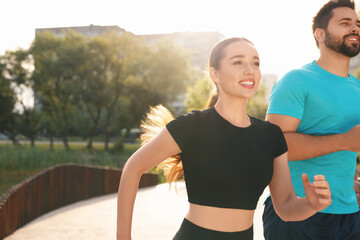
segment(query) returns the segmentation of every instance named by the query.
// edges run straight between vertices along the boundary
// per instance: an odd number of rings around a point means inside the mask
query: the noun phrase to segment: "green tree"
[[[89,82],[93,84],[98,84],[98,88],[93,88],[93,91],[98,91],[97,96],[101,95],[101,101],[95,103],[93,98],[93,108],[94,112],[93,116],[101,116],[101,130],[105,137],[105,149],[108,150],[108,144],[116,129],[117,129],[115,121],[119,108],[120,98],[125,92],[125,82],[129,79],[138,74],[141,68],[141,58],[147,51],[146,47],[136,38],[130,34],[124,34],[120,36],[114,33],[107,33],[107,34],[96,37],[91,43],[94,59],[98,61],[99,66],[95,70],[97,77],[92,79],[94,80]],[[89,92],[89,98],[94,95]],[[97,118],[92,117],[94,124],[96,119]]]
[[[190,65],[191,56],[189,52],[170,39],[161,39],[151,46],[152,50],[146,57],[145,70],[141,71],[145,88],[147,88],[149,92],[161,99],[162,104],[168,103],[175,99],[180,94],[186,92],[186,87],[191,80],[195,77],[192,76],[193,70]]]
[[[14,110],[16,101],[16,97],[13,86],[12,86],[7,67],[7,61],[5,56],[0,56],[0,114],[0,132],[7,136],[13,143],[15,146],[19,145],[19,141],[15,138],[18,133],[17,129],[18,115]]]
[[[28,101],[25,97],[25,92],[30,90],[33,86],[32,73],[33,67],[34,65],[32,56],[28,50],[19,49],[19,50],[7,52],[6,56],[8,60],[8,71],[15,90],[16,96],[16,101],[19,105],[20,116],[18,130],[31,141],[31,146],[34,146],[35,140],[38,132],[40,128],[40,112],[32,105]]]
[[[46,114],[41,114],[40,117],[40,129],[41,135],[48,138],[50,142],[49,150],[54,150],[54,144],[53,146],[55,134],[56,136],[55,126],[52,121],[53,118],[51,116],[51,111],[47,111],[44,109],[42,109],[42,113],[47,112]]]
[[[80,136],[85,142],[88,138],[90,129],[92,129],[92,120],[87,112],[86,108],[85,110],[85,106],[82,102],[78,102],[80,103],[76,105],[72,115],[72,120],[73,134],[77,136]]]
[[[125,137],[128,137],[131,128],[138,128],[140,122],[149,108],[149,106],[154,106],[163,103],[164,98],[158,93],[152,90],[145,87],[141,78],[133,77],[129,77],[125,83],[124,91],[121,98],[119,99],[120,103],[119,113],[122,113],[116,117],[118,125],[115,129],[126,129]]]
[[[85,51],[85,38],[74,32],[68,32],[62,37],[55,37],[52,33],[46,32],[41,34],[37,34],[32,46],[31,51],[35,60],[35,69],[33,75],[35,96],[43,109],[43,113],[47,114],[50,118],[55,131],[62,139],[66,148],[69,149],[68,140],[68,132],[71,127],[73,111],[78,101],[80,83],[79,74],[86,58]]]
[[[39,122],[39,113],[29,104],[25,98],[24,92],[29,91],[32,86],[32,81],[31,77],[32,73],[33,63],[32,57],[27,50],[19,49],[15,51],[7,51],[1,58],[2,78],[3,82],[2,84],[4,89],[8,86],[7,90],[12,92],[12,100],[8,99],[3,101],[8,105],[7,110],[11,109],[11,113],[5,114],[3,116],[7,118],[6,125],[4,121],[2,126],[7,128],[5,131],[7,136],[17,145],[16,135],[20,132],[31,140],[31,145],[33,146],[40,125]],[[5,94],[9,96],[9,92]],[[8,91],[4,90],[3,89],[4,93]]]
[[[119,111],[120,97],[124,95],[125,81],[130,78],[138,74],[140,68],[142,56],[147,52],[147,48],[136,38],[130,34],[119,35],[113,32],[106,33],[87,40],[87,52],[86,63],[83,68],[81,73],[82,85],[80,95],[85,109],[88,116],[91,121],[91,126],[88,133],[89,142],[88,143],[88,148],[92,148],[92,138],[102,131],[105,136],[105,149],[108,150],[108,144],[111,136],[113,136],[116,128],[115,119]]]
[[[266,100],[266,92],[267,90],[265,86],[261,84],[260,84],[257,91],[255,96],[248,101],[248,114],[252,116],[260,119],[265,120],[266,112],[267,111],[268,103]]]
[[[185,92],[187,82],[191,80],[191,69],[189,63],[190,55],[172,41],[168,40],[162,40],[150,46],[140,42],[143,46],[133,45],[139,50],[129,53],[127,60],[131,62],[123,62],[123,66],[128,66],[123,73],[127,73],[121,82],[122,87],[118,93],[118,105],[113,108],[118,109],[116,112],[107,110],[106,113],[113,113],[112,118],[106,118],[105,141],[105,147],[106,149],[110,138],[117,130],[125,128],[127,133],[134,127],[139,127],[140,121],[151,105],[156,105],[161,103],[165,105],[169,104],[180,94]]]
[[[214,88],[214,85],[212,81],[209,76],[204,74],[204,76],[197,81],[193,86],[189,86],[187,92],[185,101],[186,111],[189,112],[193,110],[200,110],[205,108],[210,95]]]
[[[44,127],[43,131],[63,137],[64,145],[67,146],[67,137],[71,129],[75,129],[78,134],[88,139],[88,148],[92,148],[93,138],[101,133],[105,138],[105,146],[107,150],[110,138],[119,133],[120,129],[138,126],[140,120],[150,105],[170,103],[179,94],[185,92],[185,86],[191,79],[191,69],[189,65],[189,54],[171,41],[163,40],[156,44],[150,46],[139,39],[130,34],[117,35],[116,33],[108,33],[91,38],[85,38],[74,32],[65,32],[63,37],[56,37],[48,32],[37,35],[31,49],[35,62],[35,68],[33,76],[35,96],[43,113],[49,117],[43,119]],[[49,129],[48,119],[52,122],[52,129]]]
[[[40,130],[41,126],[41,120],[40,122],[41,114],[36,108],[32,107],[26,107],[22,109],[24,110],[20,116],[19,129],[22,134],[27,137],[30,141],[31,146],[34,146],[37,135]]]
[[[110,87],[111,83],[109,68],[111,60],[111,56],[109,56],[111,46],[105,37],[101,36],[89,39],[86,44],[86,59],[80,73],[81,86],[80,95],[81,101],[77,109],[81,114],[76,114],[78,122],[77,127],[83,137],[88,138],[87,148],[92,149],[93,143],[93,139],[98,133],[98,129],[105,106],[111,99],[112,95]]]

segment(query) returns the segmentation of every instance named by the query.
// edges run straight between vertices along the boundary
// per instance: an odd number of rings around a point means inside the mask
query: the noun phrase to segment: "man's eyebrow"
[[[351,18],[342,18],[338,20],[340,21],[338,22],[343,21],[350,21],[354,20]],[[357,21],[356,19],[356,23],[360,23],[360,22],[359,18]]]
[[[353,19],[349,18],[342,18],[338,20],[339,22],[342,21],[351,21]]]

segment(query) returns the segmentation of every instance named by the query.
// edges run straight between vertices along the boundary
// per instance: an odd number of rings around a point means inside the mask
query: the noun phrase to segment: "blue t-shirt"
[[[290,71],[274,85],[270,99],[268,114],[280,114],[294,117],[301,120],[297,132],[305,134],[318,136],[345,133],[356,125],[360,123],[360,81],[351,74],[346,78],[335,75],[319,67],[315,60],[299,69]],[[357,153],[349,151],[339,151],[319,157],[306,160],[296,161],[289,161],[289,164],[293,186],[297,195],[304,197],[305,195],[301,178],[301,173],[307,173],[312,180],[314,175],[323,174],[329,183],[332,194],[332,204],[321,212],[336,214],[344,214],[356,212],[359,210],[355,193],[353,189],[354,177],[356,169],[356,161]]]

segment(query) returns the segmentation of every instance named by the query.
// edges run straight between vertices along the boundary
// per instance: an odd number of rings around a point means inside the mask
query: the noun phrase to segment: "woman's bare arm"
[[[314,177],[314,182],[311,184],[306,174],[303,174],[302,178],[305,190],[306,197],[300,198],[296,196],[291,180],[287,157],[287,153],[286,153],[274,159],[274,167],[273,176],[269,186],[275,210],[281,219],[285,221],[298,221],[303,220],[324,209],[331,204],[331,194],[328,183],[323,175],[318,175]]]
[[[123,169],[120,181],[118,193],[117,226],[117,240],[131,240],[131,227],[134,203],[140,179],[142,174],[151,169],[167,158],[182,152],[166,128],[164,128],[154,138],[135,152],[127,161]]]

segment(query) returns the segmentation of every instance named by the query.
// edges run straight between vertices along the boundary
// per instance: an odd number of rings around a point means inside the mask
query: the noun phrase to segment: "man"
[[[313,20],[313,34],[320,52],[319,59],[308,64],[299,69],[290,71],[273,88],[267,115],[267,120],[280,126],[285,135],[289,150],[289,165],[294,188],[298,196],[304,196],[304,191],[301,181],[301,173],[307,173],[311,179],[315,174],[324,174],[329,183],[332,194],[332,203],[328,208],[304,221],[298,222],[284,222],[276,215],[270,197],[266,202],[263,216],[264,226],[264,235],[267,240],[313,239],[360,240],[360,214],[355,191],[355,187],[359,187],[356,177],[356,158],[360,148],[360,81],[349,73],[350,58],[358,54],[360,50],[359,36],[360,22],[355,10],[353,1],[347,0],[339,0],[326,3],[319,11]]]

